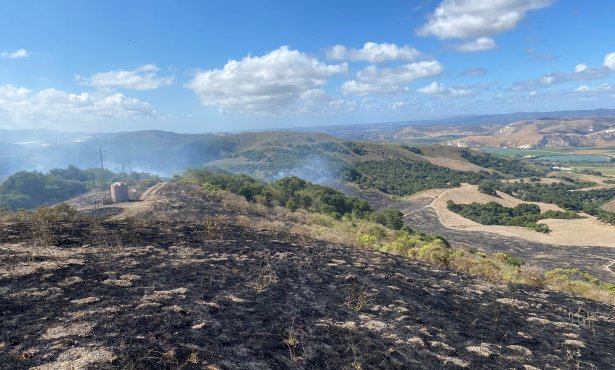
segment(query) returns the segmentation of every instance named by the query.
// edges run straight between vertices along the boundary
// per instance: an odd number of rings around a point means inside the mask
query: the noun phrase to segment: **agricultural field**
[[[482,151],[500,156],[509,157],[536,157],[558,155],[564,155],[579,151],[582,148],[559,148],[537,149],[522,149],[500,148],[484,148],[480,150]]]
[[[578,171],[588,170],[593,171],[597,171],[603,174],[603,176],[614,177],[615,177],[615,163],[611,164],[603,164],[605,165],[593,164],[589,165],[589,164],[572,165],[573,168]]]

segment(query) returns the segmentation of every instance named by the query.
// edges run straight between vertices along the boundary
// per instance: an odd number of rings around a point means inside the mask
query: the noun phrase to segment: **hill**
[[[495,131],[486,135],[472,135],[451,141],[450,144],[462,147],[485,147],[531,149],[570,147],[602,147],[615,145],[615,118],[609,117],[588,117],[579,119],[549,119],[517,121],[501,127]]]
[[[111,220],[83,217],[65,219],[42,228],[36,219],[1,224],[0,257],[0,365],[10,369],[115,368],[409,368],[608,368],[615,358],[610,348],[615,326],[612,306],[527,285],[505,285],[457,272],[441,264],[431,264],[343,243],[311,238],[297,230],[308,216],[300,212],[274,216],[281,211],[273,208],[263,213],[222,193],[202,193],[183,183],[170,183],[148,194],[150,205],[134,217],[122,217]],[[279,223],[293,219],[298,224],[285,228]]]
[[[514,122],[530,120],[566,120],[583,119],[588,117],[601,118],[615,118],[615,109],[598,109],[596,110],[583,110],[540,112],[520,112],[501,114],[494,114],[459,116],[439,119],[395,122],[375,123],[293,128],[292,131],[321,132],[337,137],[348,140],[413,143],[428,143],[443,142],[467,136],[486,135],[496,132],[499,128]]]

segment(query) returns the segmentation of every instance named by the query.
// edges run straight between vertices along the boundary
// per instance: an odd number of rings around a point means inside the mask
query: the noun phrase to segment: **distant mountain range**
[[[615,145],[615,117],[588,117],[585,118],[529,120],[518,121],[499,127],[493,132],[481,135],[467,136],[450,142],[450,144],[463,147],[523,148],[528,149],[574,147],[606,147]]]
[[[606,117],[615,117],[615,109],[598,109],[596,110],[583,110],[544,112],[520,112],[504,114],[478,115],[459,116],[441,119],[360,124],[337,125],[331,126],[320,126],[288,129],[288,131],[321,132],[349,140],[389,141],[415,141],[428,140],[445,141],[450,137],[459,137],[492,133],[504,125],[519,121],[536,120],[550,120],[571,119],[589,117],[597,118]]]

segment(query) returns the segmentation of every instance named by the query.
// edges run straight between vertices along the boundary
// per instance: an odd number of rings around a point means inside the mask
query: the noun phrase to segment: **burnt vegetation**
[[[615,328],[612,307],[594,301],[542,289],[546,283],[571,284],[578,288],[604,284],[579,270],[560,270],[544,275],[525,266],[523,261],[501,253],[490,256],[467,254],[449,247],[442,238],[366,225],[356,246],[319,240],[299,233],[263,227],[257,220],[276,217],[294,221],[312,215],[323,223],[325,214],[266,207],[241,197],[241,215],[234,214],[237,208],[223,202],[228,193],[174,182],[160,191],[165,198],[152,211],[127,220],[109,221],[85,216],[66,206],[7,214],[0,233],[0,362],[5,368],[23,369],[41,365],[47,368],[264,368],[465,368],[582,367],[608,368],[614,357],[608,350]],[[498,274],[503,276],[522,270],[531,285],[489,283]],[[50,221],[45,240],[34,244],[43,220]],[[348,226],[360,220],[336,220],[333,215],[326,218]],[[252,217],[247,225],[240,222],[243,217]],[[169,218],[155,220],[155,214]]]

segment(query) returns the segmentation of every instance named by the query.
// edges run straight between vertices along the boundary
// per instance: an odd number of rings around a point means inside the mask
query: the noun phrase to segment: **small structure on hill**
[[[113,202],[116,203],[123,202],[127,202],[130,200],[129,195],[129,191],[128,186],[126,183],[122,182],[116,182],[111,185],[111,197]]]

